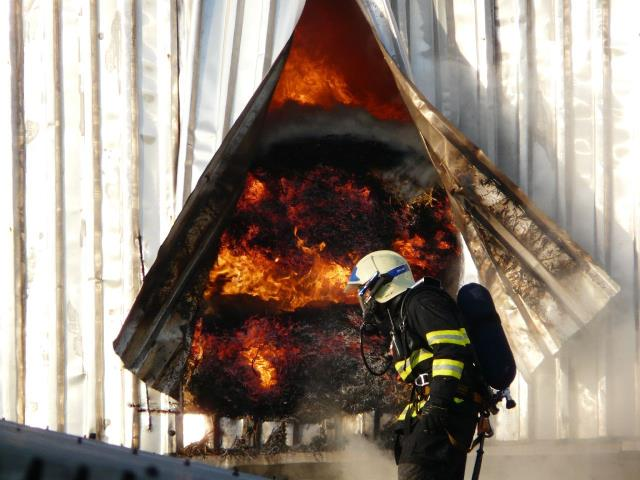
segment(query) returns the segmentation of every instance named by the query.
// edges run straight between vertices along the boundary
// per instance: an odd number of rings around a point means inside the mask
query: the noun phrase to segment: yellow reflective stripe
[[[411,373],[414,368],[420,363],[433,357],[433,353],[430,352],[424,349],[420,349],[411,353],[410,357],[407,359],[401,360],[395,363],[395,368],[402,380],[406,380]]]
[[[454,401],[455,404],[459,404],[465,401],[464,400],[464,399],[458,397],[454,397],[453,401]]]
[[[414,403],[409,403],[403,410],[399,416],[398,414],[397,420],[401,421],[405,419],[407,415],[408,412],[411,411],[411,417],[416,417],[419,411],[423,408],[426,403],[426,400],[421,400],[423,401],[418,402],[417,407],[418,408],[416,408]]]
[[[448,359],[435,359],[433,362],[432,373],[433,377],[440,376],[450,376],[459,379],[461,378],[463,369],[464,367],[464,363],[460,361]]]
[[[468,345],[470,342],[465,329],[464,328],[457,330],[439,330],[426,333],[426,340],[430,346],[438,344],[454,344],[464,346]]]
[[[408,411],[411,406],[411,404],[408,404],[398,416],[397,419],[400,420],[404,420]]]

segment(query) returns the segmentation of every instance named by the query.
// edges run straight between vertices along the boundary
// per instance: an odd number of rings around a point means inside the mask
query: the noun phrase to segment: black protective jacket
[[[431,465],[430,469],[447,468],[463,463],[466,456],[465,448],[469,446],[473,437],[478,413],[478,405],[474,403],[473,392],[480,390],[479,376],[473,361],[473,354],[462,317],[455,302],[441,287],[437,280],[427,278],[422,280],[387,306],[396,326],[396,346],[394,353],[394,367],[401,380],[413,384],[416,379],[429,381],[428,395],[423,394],[423,389],[416,389],[416,393],[399,417],[399,430],[403,435],[400,463]],[[429,401],[450,411],[447,431],[432,435],[427,434],[419,428],[421,410]]]

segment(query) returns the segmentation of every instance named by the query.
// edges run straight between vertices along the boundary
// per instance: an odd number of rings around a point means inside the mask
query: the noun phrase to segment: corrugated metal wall
[[[158,451],[170,450],[173,415],[153,415],[153,430],[149,433],[147,414],[137,415],[130,404],[146,402],[144,389],[122,367],[111,346],[141,281],[141,266],[137,238],[140,233],[145,265],[149,267],[178,210],[224,136],[291,33],[304,0],[115,1],[55,0],[0,2],[0,66],[0,95],[6,106],[0,120],[1,163],[0,260],[3,268],[0,293],[0,416],[78,434],[95,431],[112,443],[129,444],[141,423],[141,447]],[[551,438],[637,435],[640,398],[638,384],[638,189],[633,188],[640,169],[632,159],[640,150],[634,119],[640,97],[633,78],[640,53],[640,32],[634,22],[640,8],[633,0],[482,0],[425,2],[398,0],[390,2],[405,40],[415,82],[435,104],[608,270],[624,289],[620,301],[527,382],[519,379],[521,407],[503,420],[502,438]],[[150,391],[152,407],[170,408],[167,398]]]
[[[303,5],[299,0],[204,1],[124,0],[0,1],[0,62],[2,69],[0,92],[4,106],[0,127],[2,200],[0,250],[0,264],[4,265],[0,291],[0,416],[37,426],[47,426],[82,436],[94,432],[109,442],[130,445],[138,424],[143,424],[141,446],[152,451],[170,450],[173,415],[153,415],[151,432],[146,414],[139,416],[131,405],[146,401],[144,389],[123,369],[111,345],[140,286],[141,268],[138,240],[140,234],[145,265],[149,266],[182,204],[227,131],[290,36]],[[166,397],[150,391],[151,407],[162,409],[172,408]]]

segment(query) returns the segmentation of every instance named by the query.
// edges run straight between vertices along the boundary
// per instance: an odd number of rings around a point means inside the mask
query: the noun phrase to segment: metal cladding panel
[[[240,1],[218,0],[192,4],[190,9],[185,9],[181,12],[182,24],[189,24],[188,36],[180,37],[181,58],[188,60],[181,70],[181,103],[180,122],[184,131],[180,139],[180,153],[178,157],[177,204],[182,206],[235,120],[243,109],[279,53],[287,42],[304,6],[304,0],[280,0]]]
[[[21,78],[21,48],[14,43],[17,34],[13,19],[15,6],[12,2],[6,2],[0,5],[0,14],[5,22],[5,27],[0,35],[0,91],[5,107],[0,115],[0,129],[2,137],[0,144],[1,154],[4,161],[0,163],[2,171],[0,178],[0,200],[3,207],[0,211],[0,221],[3,229],[0,238],[0,260],[4,266],[0,279],[0,343],[0,414],[3,418],[24,422],[23,394],[21,401],[19,393],[23,390],[21,370],[24,366],[22,347],[22,324],[20,320],[23,315],[22,283],[24,279],[23,243],[21,235],[21,204],[24,200],[23,187],[23,155],[24,135],[21,117],[22,108],[19,94]]]
[[[295,0],[227,1],[112,1],[57,0],[29,2],[0,2],[0,70],[0,94],[6,107],[0,117],[0,143],[5,160],[0,165],[2,210],[0,243],[2,260],[0,330],[0,417],[81,435],[94,432],[105,441],[165,452],[176,447],[168,432],[173,427],[173,415],[138,413],[131,405],[148,402],[143,388],[123,367],[111,345],[140,287],[142,273],[141,250],[146,268],[152,263],[159,247],[204,166],[290,36],[304,2]],[[150,391],[151,407],[165,410],[171,408],[168,397]],[[192,180],[185,192],[175,184],[186,172]],[[232,60],[238,73],[233,79],[227,76]],[[187,156],[187,145],[199,154]],[[215,111],[205,103],[216,101]],[[219,58],[228,59],[221,69]]]

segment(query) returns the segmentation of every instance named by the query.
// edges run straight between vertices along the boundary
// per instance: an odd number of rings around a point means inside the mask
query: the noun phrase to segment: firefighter
[[[408,263],[401,255],[388,249],[369,253],[357,263],[348,281],[348,289],[356,286],[366,324],[389,325],[392,342],[393,363],[399,379],[413,385],[411,398],[399,417],[396,430],[396,460],[399,480],[423,480],[463,479],[468,448],[472,441],[478,419],[480,396],[474,392],[481,391],[479,376],[475,367],[469,341],[456,303],[442,288],[438,280],[427,278],[415,282]]]

